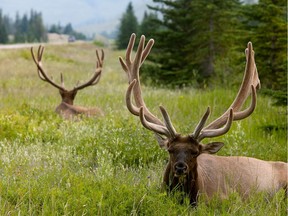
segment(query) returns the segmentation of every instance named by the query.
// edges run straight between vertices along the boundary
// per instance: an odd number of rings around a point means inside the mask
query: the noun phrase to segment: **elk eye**
[[[191,156],[194,158],[195,158],[200,154],[197,152],[191,152]]]

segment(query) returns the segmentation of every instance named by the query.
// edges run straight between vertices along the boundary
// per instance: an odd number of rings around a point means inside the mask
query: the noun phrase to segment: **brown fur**
[[[55,111],[59,114],[66,119],[71,119],[78,115],[84,115],[88,117],[93,116],[104,116],[104,114],[101,109],[94,107],[96,108],[88,108],[74,105],[74,100],[78,91],[74,89],[69,91],[67,91],[59,90],[62,100],[60,104],[57,106]]]
[[[185,137],[179,137],[174,140],[166,144],[170,155],[170,159],[167,165],[164,175],[164,183],[168,188],[170,192],[177,188],[181,189],[189,196],[191,204],[196,204],[198,195],[203,195],[208,199],[215,195],[225,199],[231,192],[237,192],[244,198],[248,197],[251,192],[260,192],[264,191],[272,195],[281,189],[287,188],[287,163],[281,162],[275,162],[265,161],[249,157],[233,156],[228,157],[211,155],[212,151],[191,138],[189,136]],[[176,164],[180,162],[187,165],[187,171],[181,175],[177,175]]]

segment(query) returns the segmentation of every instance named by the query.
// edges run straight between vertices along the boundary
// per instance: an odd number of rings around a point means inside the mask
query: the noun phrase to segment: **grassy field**
[[[118,56],[124,56],[124,51],[114,51],[106,48],[103,75],[98,85],[79,91],[74,104],[90,107],[97,106],[104,111],[106,117],[96,118],[84,118],[80,121],[65,121],[53,112],[60,101],[60,95],[55,88],[39,79],[36,72],[36,67],[32,61],[29,48],[22,49],[0,50],[0,206],[0,215],[156,215],[242,215],[286,215],[287,204],[282,190],[269,200],[264,194],[256,194],[243,201],[237,194],[233,194],[226,200],[221,201],[216,198],[208,203],[201,201],[196,209],[191,208],[187,202],[181,205],[177,200],[177,194],[169,197],[161,188],[162,177],[168,154],[159,148],[152,132],[143,128],[138,118],[130,114],[125,106],[124,96],[128,83],[118,61]],[[217,155],[243,155],[268,160],[287,161],[286,108],[272,106],[273,100],[262,95],[260,89],[257,107],[252,116],[240,122],[234,123],[230,132],[224,136],[213,139],[226,143]],[[212,109],[211,120],[220,115],[231,103],[238,89],[197,90],[193,89],[174,90],[160,89],[142,86],[147,106],[159,117],[158,105],[163,105],[168,111],[177,130],[185,134],[192,132],[199,119],[209,105]],[[91,44],[46,45],[43,62],[47,73],[60,83],[60,73],[64,74],[66,87],[71,88],[79,81],[84,82],[92,76],[95,66],[95,46]]]

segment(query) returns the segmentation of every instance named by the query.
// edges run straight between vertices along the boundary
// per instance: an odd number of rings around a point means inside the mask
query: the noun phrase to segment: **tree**
[[[240,22],[236,14],[241,5],[238,0],[225,1],[191,0],[177,0],[173,1],[159,0],[152,0],[156,3],[161,4],[160,6],[150,6],[149,8],[161,13],[164,19],[160,20],[163,27],[157,34],[155,48],[159,49],[156,53],[162,53],[154,58],[159,68],[150,73],[158,74],[160,83],[179,86],[195,84],[195,80],[202,85],[208,82],[206,80],[215,75],[220,68],[226,70],[228,74],[232,68],[216,66],[216,59],[222,59],[230,57],[232,46],[236,41],[236,35],[239,35],[238,28]]]
[[[22,34],[24,34],[23,31],[23,26],[22,21],[18,12],[17,11],[14,25],[15,26],[14,41],[14,42],[18,43],[21,42],[25,42],[25,36]]]
[[[286,2],[282,1],[268,0],[260,0],[258,4],[250,5],[246,5],[246,16],[247,16],[245,24],[246,28],[250,30],[248,35],[247,40],[252,40],[254,43],[256,55],[257,66],[263,89],[264,88],[272,90],[274,95],[278,99],[278,103],[287,104],[287,52],[286,54],[287,46],[287,24],[286,20],[287,16],[287,7]]]
[[[28,41],[31,42],[37,41],[39,42],[43,42],[47,41],[47,32],[42,19],[42,14],[40,13],[34,12],[36,11],[31,10],[30,15],[29,24]]]
[[[4,16],[2,14],[2,10],[0,10],[0,43],[3,43],[4,44],[8,42],[8,36],[6,28],[4,21]]]
[[[150,11],[149,15],[145,10],[143,18],[139,26],[138,34],[140,35],[144,35],[148,38],[154,38],[155,36],[155,32],[157,32],[161,26],[160,25],[157,21],[158,20],[157,13],[151,13]]]
[[[62,30],[63,32],[61,25],[58,23],[57,25],[55,24],[52,25],[49,30],[49,33],[53,33],[62,34]]]
[[[72,26],[70,22],[69,24],[67,24],[64,28],[63,33],[66,34],[70,35],[73,34],[74,31]]]
[[[17,12],[16,16],[16,20],[14,25],[15,27],[14,41],[17,43],[20,42],[35,42],[35,41],[39,42],[43,42],[47,41],[47,32],[45,27],[44,26],[42,18],[42,14],[31,10],[29,18],[27,15],[28,14],[24,14],[22,18],[21,18]]]
[[[188,82],[187,63],[185,62],[185,58],[188,54],[186,49],[183,48],[191,39],[191,23],[192,21],[190,15],[192,9],[191,6],[191,0],[178,0],[176,1],[152,0],[162,6],[147,6],[158,13],[161,13],[163,18],[156,21],[160,26],[155,34],[156,42],[154,46],[154,51],[151,55],[150,59],[157,64],[150,66],[150,65],[143,68],[142,75],[152,77],[152,83],[177,86],[188,84]]]
[[[126,11],[123,15],[120,22],[119,33],[117,37],[116,44],[118,49],[124,49],[127,47],[128,39],[129,39],[131,34],[133,33],[137,33],[138,31],[138,22],[136,16],[135,16],[133,7],[131,2],[130,2],[127,7]]]

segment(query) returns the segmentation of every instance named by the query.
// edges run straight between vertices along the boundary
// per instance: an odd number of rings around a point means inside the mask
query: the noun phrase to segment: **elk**
[[[245,51],[246,59],[246,67],[242,83],[237,95],[230,107],[221,116],[205,126],[210,113],[209,106],[192,133],[187,135],[181,135],[176,131],[165,108],[160,106],[163,122],[149,111],[142,97],[139,75],[140,68],[149,54],[154,43],[154,39],[150,39],[145,47],[145,38],[142,34],[134,59],[130,58],[135,43],[136,35],[132,34],[126,50],[126,59],[119,57],[121,66],[128,76],[129,86],[126,92],[126,104],[129,111],[134,115],[139,116],[141,122],[144,127],[154,132],[160,146],[168,151],[169,155],[169,160],[164,173],[163,184],[169,191],[182,190],[188,196],[191,205],[196,205],[199,195],[204,196],[207,200],[211,199],[215,195],[223,199],[228,197],[229,193],[234,192],[239,193],[241,197],[246,198],[254,191],[259,192],[263,191],[272,194],[283,188],[287,190],[287,163],[281,162],[265,161],[250,157],[238,156],[217,156],[213,155],[225,145],[221,142],[211,142],[207,144],[202,144],[201,141],[206,138],[211,138],[221,136],[228,132],[233,121],[237,120],[241,120],[251,115],[256,106],[256,89],[260,89],[260,82],[254,58],[254,52],[251,41],[249,42]],[[244,103],[251,94],[251,104],[247,108],[241,109]]]
[[[36,58],[33,49],[31,46],[31,51],[32,57],[37,67],[37,72],[40,79],[44,81],[49,83],[58,89],[62,99],[61,103],[57,106],[55,111],[59,114],[66,119],[70,119],[78,115],[82,114],[88,116],[103,116],[103,112],[98,108],[88,108],[74,105],[74,100],[78,91],[87,87],[95,85],[99,82],[101,75],[103,66],[104,56],[104,52],[105,51],[101,50],[101,58],[97,49],[96,52],[97,61],[96,64],[96,69],[91,79],[84,83],[80,85],[77,84],[73,89],[69,90],[65,88],[64,81],[62,73],[60,75],[61,81],[61,85],[55,83],[52,78],[51,80],[45,72],[42,66],[42,58],[44,50],[44,46],[39,45],[37,56]]]

